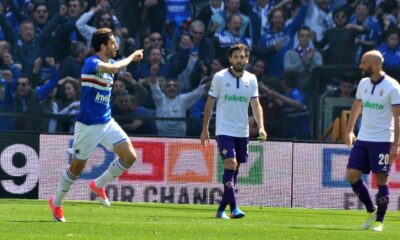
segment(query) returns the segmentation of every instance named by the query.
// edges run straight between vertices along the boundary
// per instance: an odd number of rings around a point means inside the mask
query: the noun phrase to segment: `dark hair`
[[[110,38],[113,34],[112,30],[108,28],[100,28],[93,33],[91,41],[91,44],[95,51],[96,52],[100,51],[101,50],[101,46],[102,44],[107,45],[108,42]]]
[[[298,29],[298,33],[300,33],[300,31],[305,30],[311,32],[311,29],[307,26],[303,25]]]
[[[34,4],[33,11],[37,11],[35,10],[40,6],[45,6],[47,11],[47,9],[48,9],[46,4],[44,2],[41,2]]]
[[[232,46],[231,46],[229,50],[229,57],[231,57],[234,51],[243,51],[245,52],[245,56],[248,57],[249,57],[249,51],[248,47],[244,44],[236,44]]]
[[[79,41],[72,43],[70,47],[70,56],[74,58],[78,57],[81,52],[82,54],[85,50],[85,46],[86,47],[85,43],[81,42],[82,41]]]
[[[282,13],[284,21],[287,19],[287,16],[285,11],[281,8],[273,8],[268,15],[268,21],[272,26],[272,21],[273,15],[276,13],[274,12],[280,11]]]
[[[291,88],[296,88],[298,85],[298,77],[299,75],[297,71],[293,70],[287,70],[283,72],[282,79],[286,81],[287,86]]]
[[[101,28],[100,24],[100,20],[103,15],[108,15],[110,19],[110,29],[113,30],[115,29],[115,25],[114,20],[112,14],[105,10],[101,10],[95,15],[97,15],[95,19],[95,24],[96,28]]]
[[[227,24],[231,22],[234,17],[239,17],[241,20],[242,25],[243,23],[243,17],[242,19],[241,15],[237,14],[233,14],[229,16],[226,22]]]

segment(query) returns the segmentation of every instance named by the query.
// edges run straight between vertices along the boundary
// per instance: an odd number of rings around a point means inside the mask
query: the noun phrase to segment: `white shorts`
[[[87,160],[92,152],[98,144],[100,144],[110,151],[118,144],[125,141],[130,141],[129,137],[115,121],[113,117],[109,122],[104,124],[86,125],[80,122],[76,121],[75,126],[73,147],[73,158],[79,160]]]

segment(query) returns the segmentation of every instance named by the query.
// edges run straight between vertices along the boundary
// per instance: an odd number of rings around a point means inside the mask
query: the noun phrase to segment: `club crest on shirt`
[[[384,90],[382,88],[379,92],[379,94],[381,97],[384,93]]]
[[[366,89],[365,88],[364,93],[367,93],[369,91]]]
[[[250,81],[246,80],[244,82],[245,87],[248,88],[249,84],[249,82]]]
[[[225,149],[223,149],[222,153],[225,157],[228,151]]]
[[[225,86],[226,87],[231,87],[230,83],[226,83]]]

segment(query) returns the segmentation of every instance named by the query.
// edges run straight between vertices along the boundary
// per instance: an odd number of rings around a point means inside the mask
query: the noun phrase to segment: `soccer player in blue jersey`
[[[398,148],[400,141],[399,125],[400,121],[400,85],[396,80],[385,74],[382,69],[383,59],[382,55],[379,51],[373,50],[364,54],[361,60],[360,68],[364,77],[357,86],[356,98],[352,106],[344,138],[345,143],[350,147],[353,145],[348,162],[346,174],[354,192],[365,206],[368,213],[367,221],[360,227],[365,230],[369,228],[374,231],[383,231],[383,222],[389,201],[389,188],[387,182],[391,164],[398,158]],[[373,204],[367,186],[361,178],[362,173],[368,174],[372,171],[376,175],[378,190],[376,205]],[[358,117],[362,111],[362,116],[361,127],[356,140],[353,130]]]
[[[81,92],[80,111],[75,124],[73,151],[73,159],[69,167],[63,172],[55,195],[49,199],[49,205],[53,214],[54,221],[65,222],[62,207],[62,201],[74,182],[82,172],[91,153],[96,146],[100,144],[116,153],[119,158],[114,160],[103,174],[95,180],[90,181],[88,186],[91,191],[98,195],[99,199],[106,208],[111,205],[105,193],[104,186],[118,177],[130,167],[135,161],[137,157],[136,153],[128,136],[114,120],[111,116],[110,103],[111,89],[113,82],[114,75],[133,61],[140,61],[143,57],[143,50],[137,50],[128,57],[122,60],[115,62],[112,58],[116,56],[116,52],[119,48],[111,29],[105,28],[101,28],[94,32],[92,38],[91,42],[96,54],[86,59],[81,72]]]
[[[204,112],[203,126],[201,136],[201,144],[206,147],[209,140],[209,126],[212,110],[217,99],[216,118],[216,138],[219,151],[224,162],[224,172],[223,177],[224,191],[216,217],[224,219],[229,219],[225,212],[225,208],[229,203],[231,213],[230,218],[242,218],[246,214],[237,207],[234,188],[240,164],[247,162],[248,152],[249,131],[248,116],[248,108],[250,103],[255,119],[259,127],[259,136],[262,141],[266,140],[267,135],[264,129],[263,112],[258,97],[258,86],[256,76],[244,70],[245,67],[249,60],[249,51],[246,45],[242,44],[236,44],[231,47],[229,51],[229,60],[232,66],[229,68],[221,70],[214,75],[209,92],[209,96],[207,100]]]

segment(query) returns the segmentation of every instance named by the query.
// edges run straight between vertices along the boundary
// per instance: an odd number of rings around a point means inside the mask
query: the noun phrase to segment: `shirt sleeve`
[[[217,74],[215,74],[212,81],[208,94],[210,96],[216,98],[218,98],[220,93],[220,80]]]
[[[86,69],[86,73],[93,74],[97,73],[97,68],[98,64],[102,61],[100,59],[96,58],[90,58],[86,60],[85,65]]]
[[[398,85],[394,87],[391,92],[391,104],[394,105],[400,105],[400,86]]]
[[[361,81],[360,83],[357,87],[356,95],[356,99],[361,100],[362,100],[361,95],[361,84],[362,86]]]
[[[258,83],[256,78],[253,79],[252,90],[251,97],[254,98],[258,97],[259,96],[258,87]]]

